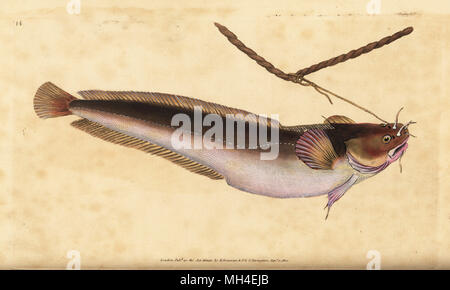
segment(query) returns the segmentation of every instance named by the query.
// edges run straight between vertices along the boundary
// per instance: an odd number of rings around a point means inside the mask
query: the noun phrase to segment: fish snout
[[[405,135],[406,137],[404,141],[400,144],[392,149],[388,151],[388,158],[391,163],[399,159],[404,153],[408,147],[408,143],[409,135]],[[405,133],[403,134],[408,134],[406,133]]]
[[[400,124],[398,125],[401,125],[396,134],[397,137],[399,137],[403,135],[407,135],[408,136],[410,135],[408,129],[409,126],[413,124],[415,124],[417,123],[413,121],[409,121],[408,123],[404,125]]]

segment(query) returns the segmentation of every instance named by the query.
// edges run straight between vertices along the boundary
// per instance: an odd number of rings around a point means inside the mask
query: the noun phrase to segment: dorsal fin
[[[302,133],[308,130],[315,129],[334,129],[334,127],[329,123],[325,123],[323,124],[317,124],[305,125],[287,126],[282,126],[282,129],[295,132]]]
[[[224,117],[228,114],[237,115],[242,115],[244,120],[249,121],[258,122],[272,126],[274,125],[279,126],[278,122],[269,118],[261,119],[257,119],[257,115],[247,111],[221,105],[216,103],[208,102],[193,98],[176,95],[162,93],[152,92],[117,91],[88,90],[78,92],[84,99],[91,100],[116,100],[148,103],[158,105],[181,108],[193,110],[195,106],[202,106],[202,111],[206,114],[216,114]]]
[[[334,115],[329,117],[323,122],[326,123],[330,123],[328,124],[337,123],[344,123],[351,124],[355,123],[353,120],[345,116],[341,115]]]
[[[93,100],[116,100],[140,102],[178,107],[183,108],[192,109],[196,106],[202,106],[203,110],[209,113],[213,113],[221,115],[224,114],[241,114],[246,115],[251,113],[247,111],[233,108],[210,102],[208,102],[197,99],[181,96],[168,94],[152,92],[117,91],[87,90],[78,92],[84,99]]]
[[[198,163],[184,156],[160,146],[154,144],[107,128],[97,123],[85,119],[81,119],[70,123],[74,127],[84,131],[92,136],[100,138],[106,141],[144,151],[145,152],[160,156],[194,173],[200,174],[216,180],[223,179],[223,176],[214,170],[208,167]]]

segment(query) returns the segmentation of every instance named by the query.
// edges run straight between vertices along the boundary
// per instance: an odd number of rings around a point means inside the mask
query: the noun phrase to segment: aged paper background
[[[367,15],[366,1],[248,1],[225,2],[221,1],[89,1],[82,1],[80,15],[70,15],[66,10],[67,1],[1,1],[0,24],[0,93],[0,268],[65,268],[69,260],[66,254],[73,249],[81,254],[81,268],[298,268],[349,268],[364,269],[371,258],[366,255],[371,250],[380,252],[382,269],[415,268],[450,268],[450,201],[448,176],[449,146],[448,84],[450,6],[447,1],[381,1],[381,15]],[[391,121],[400,107],[405,106],[400,120],[419,122],[409,130],[419,138],[411,138],[400,175],[398,164],[392,165],[382,173],[354,187],[333,207],[329,219],[324,221],[326,197],[302,199],[275,199],[250,194],[231,188],[223,181],[212,181],[184,170],[160,158],[98,140],[68,125],[75,117],[41,120],[33,113],[32,100],[37,88],[47,80],[72,93],[85,89],[156,91],[191,96],[260,113],[278,113],[282,123],[288,125],[322,122],[321,115],[344,114],[359,122],[378,122],[369,115],[337,99],[333,106],[313,90],[277,79],[229,44],[213,25],[215,21],[227,26],[247,44],[283,70],[291,72],[355,48],[410,26],[415,29],[412,34],[388,46],[361,57],[311,75],[310,79],[369,108]],[[220,262],[213,259],[246,260]]]

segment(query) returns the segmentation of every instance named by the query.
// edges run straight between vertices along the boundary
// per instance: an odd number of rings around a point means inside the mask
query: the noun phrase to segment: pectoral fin
[[[330,191],[328,194],[328,200],[327,204],[324,208],[328,208],[326,218],[324,219],[327,219],[331,206],[344,195],[347,190],[358,180],[358,176],[354,174],[346,181],[346,182]]]
[[[297,141],[296,144],[296,156],[312,169],[332,169],[334,163],[339,157],[335,151],[331,142],[329,138],[326,134],[323,129],[314,129],[306,131]]]

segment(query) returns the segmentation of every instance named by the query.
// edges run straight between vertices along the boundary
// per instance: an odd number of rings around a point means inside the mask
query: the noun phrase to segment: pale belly
[[[229,185],[238,189],[252,193],[274,197],[283,198],[316,196],[326,194],[334,188],[344,183],[352,175],[353,171],[345,158],[332,170],[315,170],[308,167],[295,156],[293,148],[286,153],[281,153],[275,160],[261,160],[260,151],[245,149],[200,149],[174,148],[171,139],[174,131],[172,127],[112,113],[105,113],[99,114],[96,110],[78,109],[72,109],[74,114],[100,124],[110,129],[115,130],[142,140],[148,141],[176,152],[213,169],[224,176]],[[192,136],[192,146],[197,138],[201,141],[202,136]]]
[[[344,159],[335,170],[315,170],[308,167],[293,154],[292,157],[281,156],[275,160],[269,161],[261,160],[253,154],[246,156],[241,154],[236,158],[230,158],[226,166],[226,173],[227,183],[232,186],[245,191],[258,194],[281,198],[306,197],[321,195],[326,194],[333,189],[342,184],[351,176],[353,171]]]

